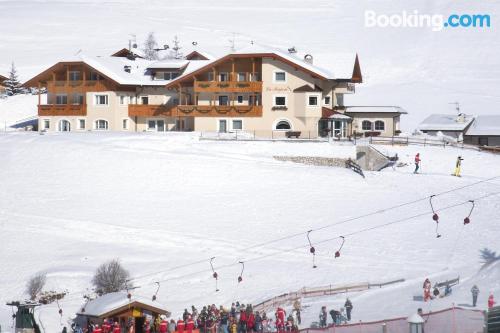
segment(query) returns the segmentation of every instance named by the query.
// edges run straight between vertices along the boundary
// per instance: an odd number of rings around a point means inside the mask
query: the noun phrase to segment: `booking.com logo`
[[[445,28],[489,28],[491,24],[491,19],[489,14],[452,14],[447,17],[440,14],[429,15],[431,14],[421,14],[416,10],[410,13],[403,11],[402,13],[389,15],[385,14],[378,14],[374,11],[368,9],[365,13],[365,27],[393,27],[416,28],[432,28],[433,31],[440,31]]]

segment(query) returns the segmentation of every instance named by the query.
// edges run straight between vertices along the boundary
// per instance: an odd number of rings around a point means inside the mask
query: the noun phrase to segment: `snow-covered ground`
[[[21,120],[32,117],[37,115],[38,96],[32,95],[26,94],[28,95],[17,95],[5,98],[0,100],[0,131],[13,130],[10,126],[16,123]],[[44,101],[46,96],[44,95]]]
[[[286,49],[294,45],[300,52],[313,54],[315,64],[335,63],[335,54],[354,51],[359,54],[364,82],[356,87],[356,94],[346,97],[346,105],[399,105],[410,112],[402,118],[402,130],[411,131],[430,113],[455,113],[453,102],[460,102],[462,112],[469,114],[494,114],[499,108],[500,67],[498,30],[500,13],[499,1],[435,0],[416,1],[410,0],[351,1],[347,0],[266,0],[242,1],[220,0],[205,1],[197,0],[108,0],[0,0],[0,21],[2,25],[0,36],[0,75],[8,73],[11,62],[15,62],[22,80],[26,80],[57,62],[81,51],[90,55],[109,55],[128,45],[128,40],[135,36],[141,45],[149,32],[154,31],[160,45],[171,44],[175,35],[179,36],[184,51],[188,51],[196,40],[199,49],[218,55],[229,51],[230,39],[235,38],[237,48],[245,47],[252,40]],[[491,28],[450,28],[435,32],[430,28],[367,28],[364,23],[365,9],[386,15],[417,12],[421,14],[490,14]]]
[[[109,259],[118,257],[135,278],[137,295],[151,297],[155,291],[154,281],[163,281],[157,298],[178,316],[187,306],[213,303],[229,305],[233,300],[251,304],[305,286],[309,287],[405,278],[405,283],[350,296],[354,304],[354,321],[412,314],[418,307],[434,310],[457,304],[470,304],[470,287],[474,282],[480,287],[479,308],[484,308],[489,291],[500,292],[500,266],[480,271],[479,250],[486,247],[498,251],[500,195],[477,200],[470,225],[464,227],[462,222],[471,206],[463,205],[440,212],[440,232],[443,236],[437,239],[427,199],[389,211],[383,209],[500,175],[500,156],[472,150],[436,147],[377,147],[392,154],[396,153],[410,166],[367,173],[365,179],[345,168],[317,167],[273,160],[272,155],[355,157],[355,147],[328,143],[232,142],[199,141],[195,134],[171,133],[166,134],[82,133],[46,134],[10,132],[0,134],[0,321],[3,331],[9,331],[12,316],[5,301],[22,298],[26,280],[37,271],[48,272],[48,289],[70,292],[60,303],[63,310],[63,323],[78,310],[96,266]],[[437,209],[500,191],[500,178],[483,182],[436,197],[434,203]],[[414,302],[412,296],[421,294],[423,278],[429,277],[433,283],[458,276],[462,279],[452,296],[426,304]],[[315,321],[321,305],[338,307],[346,299],[342,296],[305,300],[304,324]],[[376,211],[380,213],[310,233],[317,252],[317,269],[312,269],[305,231]],[[57,305],[48,305],[38,311],[47,333],[61,330]],[[427,212],[425,216],[346,237],[341,257],[333,260],[333,254],[340,244],[339,240],[325,240]],[[450,176],[457,155],[464,156],[462,179]],[[422,174],[414,176],[411,162],[417,151],[422,155]],[[211,256],[219,274],[220,292],[216,293],[209,262]],[[300,236],[254,248],[250,246],[296,233]],[[237,284],[240,259],[246,262],[243,283]],[[201,263],[177,269],[172,268],[197,261]],[[282,252],[300,246],[306,248]]]

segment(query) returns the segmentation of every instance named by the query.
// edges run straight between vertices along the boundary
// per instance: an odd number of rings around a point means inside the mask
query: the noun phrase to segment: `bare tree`
[[[180,41],[178,37],[179,36],[175,36],[173,41],[173,45],[171,54],[171,58],[177,59],[181,59],[183,56],[182,52],[180,51],[182,48],[180,45]]]
[[[44,273],[37,273],[37,274],[31,277],[28,281],[26,285],[26,292],[29,296],[31,300],[35,300],[38,294],[40,294],[46,282],[46,274]]]
[[[152,60],[159,60],[157,48],[158,50],[158,44],[156,40],[153,32],[149,32],[147,39],[144,44],[144,50],[143,48],[145,59]]]
[[[92,280],[92,284],[96,287],[96,292],[104,294],[127,289],[127,280],[130,275],[128,271],[124,269],[118,259],[114,259],[110,261],[103,264],[98,267]]]

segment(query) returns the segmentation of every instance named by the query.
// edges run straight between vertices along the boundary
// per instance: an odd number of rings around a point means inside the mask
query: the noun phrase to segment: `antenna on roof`
[[[458,115],[460,115],[461,111],[460,113],[460,106],[459,102],[452,102],[447,104],[450,104],[455,105],[455,109],[456,109]]]
[[[233,53],[236,50],[235,45],[236,41],[236,37],[237,33],[233,32],[232,33],[232,37],[233,38],[229,39],[230,45],[230,49]]]
[[[134,34],[130,34],[128,35],[132,37],[132,39],[129,39],[129,48],[128,46],[129,53],[132,49],[133,48],[137,48],[137,46],[136,35]]]

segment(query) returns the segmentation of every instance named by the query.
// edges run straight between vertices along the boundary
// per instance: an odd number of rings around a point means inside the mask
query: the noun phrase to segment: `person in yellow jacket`
[[[238,326],[235,319],[233,319],[235,318],[231,319],[230,329],[230,333],[237,333],[237,330]]]
[[[456,166],[455,171],[453,175],[459,177],[461,177],[460,172],[461,174],[461,161],[464,159],[460,156],[459,155],[456,162]]]

